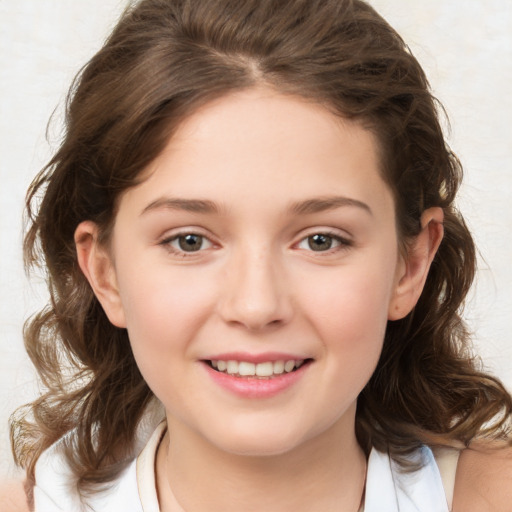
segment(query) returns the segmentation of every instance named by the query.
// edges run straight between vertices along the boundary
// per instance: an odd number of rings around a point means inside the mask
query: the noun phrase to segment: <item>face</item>
[[[274,454],[287,452],[314,438],[353,434],[356,399],[377,365],[386,326],[405,267],[399,255],[392,194],[380,175],[376,143],[372,134],[353,122],[341,120],[320,106],[261,88],[228,95],[201,108],[182,123],[164,151],[144,172],[145,181],[122,195],[112,235],[112,283],[118,306],[105,306],[112,322],[127,328],[137,363],[148,384],[165,407],[172,431],[190,432],[223,451],[242,454]]]

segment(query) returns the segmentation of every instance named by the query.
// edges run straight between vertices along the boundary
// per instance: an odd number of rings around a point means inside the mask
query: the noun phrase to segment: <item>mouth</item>
[[[293,373],[303,366],[310,363],[313,359],[302,359],[298,360],[291,359],[285,360],[268,361],[256,363],[246,361],[228,360],[205,360],[204,362],[211,368],[217,372],[240,378],[270,379],[285,374]]]

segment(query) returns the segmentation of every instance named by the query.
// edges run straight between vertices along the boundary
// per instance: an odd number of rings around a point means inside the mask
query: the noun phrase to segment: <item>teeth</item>
[[[256,366],[254,363],[244,362],[239,362],[238,365],[238,373],[242,376],[254,376],[255,374]]]
[[[273,365],[273,373],[276,374],[281,374],[284,372],[284,368],[285,364],[284,361],[275,361]]]
[[[227,373],[230,374],[238,374],[238,371],[239,365],[237,361],[236,361],[231,360],[227,361]]]
[[[285,372],[289,373],[290,372],[295,368],[295,362],[294,360],[290,360],[285,362],[284,367]]]
[[[260,363],[256,365],[255,374],[260,377],[267,377],[271,376],[274,372],[274,366],[272,362],[267,362],[263,363]]]
[[[211,366],[221,372],[231,375],[265,377],[270,377],[274,375],[279,375],[285,373],[289,373],[298,368],[304,363],[304,360],[286,360],[270,361],[256,364],[251,362],[230,360],[226,361],[220,360],[211,360]]]

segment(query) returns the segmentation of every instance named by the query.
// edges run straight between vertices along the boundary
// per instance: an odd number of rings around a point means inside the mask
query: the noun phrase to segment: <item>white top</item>
[[[71,487],[71,473],[62,454],[58,449],[58,443],[42,454],[36,466],[36,485],[34,489],[35,512],[80,512],[84,511],[105,512],[121,511],[126,512],[159,512],[155,480],[155,457],[158,446],[166,428],[165,423],[161,423],[153,433],[141,454],[128,467],[106,492],[94,495],[87,503],[87,507],[80,503],[76,490]],[[423,467],[414,473],[406,474],[400,472],[397,464],[386,454],[373,450],[369,456],[366,486],[364,512],[450,512],[448,501],[444,489],[439,468],[431,450],[425,446],[415,456],[421,457],[424,463]],[[448,480],[453,479],[454,465],[449,472]]]

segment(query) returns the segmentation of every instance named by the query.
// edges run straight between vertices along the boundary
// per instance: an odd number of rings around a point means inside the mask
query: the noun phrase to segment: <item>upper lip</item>
[[[218,360],[227,361],[231,360],[248,362],[256,364],[266,362],[284,361],[293,360],[302,360],[309,359],[307,356],[295,354],[275,352],[269,352],[257,354],[242,352],[231,352],[227,353],[223,353],[210,356],[203,359],[209,361],[216,361]]]

